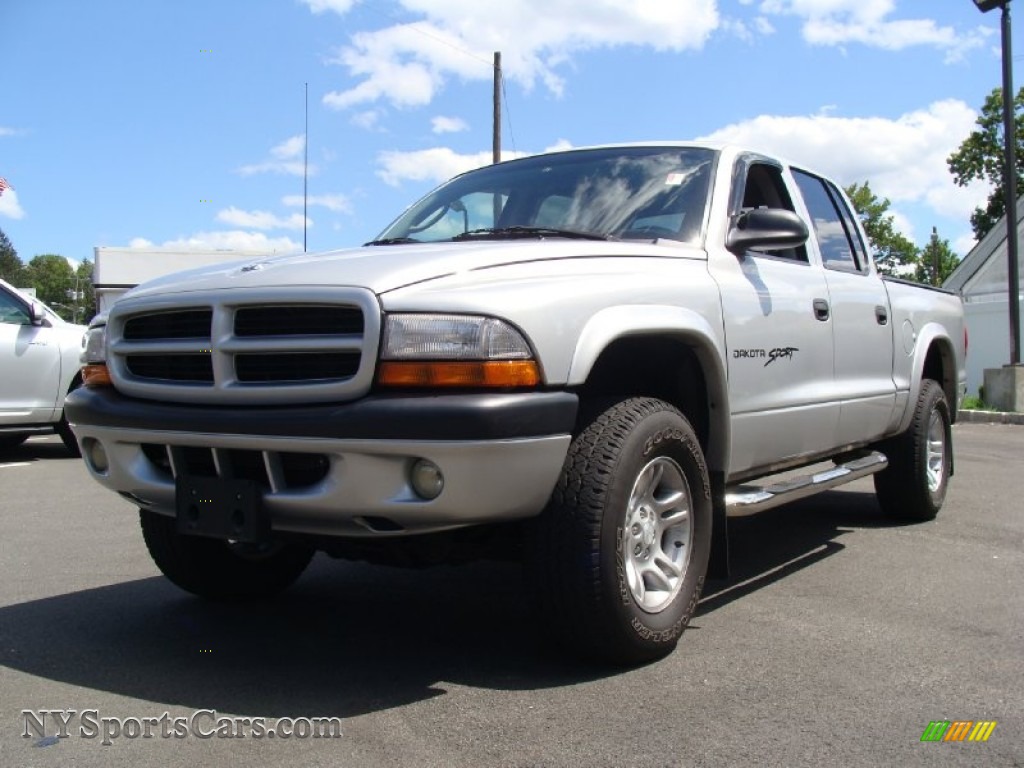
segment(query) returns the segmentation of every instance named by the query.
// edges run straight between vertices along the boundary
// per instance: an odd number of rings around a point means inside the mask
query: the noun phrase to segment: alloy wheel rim
[[[673,459],[662,456],[649,461],[638,474],[631,492],[621,536],[621,543],[627,583],[631,594],[639,607],[649,613],[657,613],[665,609],[677,595],[684,581],[690,560],[693,525],[692,495],[684,473]]]

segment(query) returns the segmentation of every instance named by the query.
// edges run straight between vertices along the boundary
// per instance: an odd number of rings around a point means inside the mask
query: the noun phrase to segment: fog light
[[[414,491],[422,498],[429,501],[438,497],[444,488],[444,479],[439,467],[429,460],[419,459],[412,466],[410,473],[410,480]]]
[[[98,474],[105,474],[109,468],[109,460],[105,450],[99,441],[93,438],[84,438],[81,442],[83,456],[91,469]]]

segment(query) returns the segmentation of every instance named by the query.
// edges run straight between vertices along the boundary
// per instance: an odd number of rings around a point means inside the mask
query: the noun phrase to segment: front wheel
[[[950,409],[941,385],[932,380],[924,380],[911,424],[906,432],[886,442],[881,448],[889,460],[889,467],[874,476],[877,499],[884,513],[898,519],[925,521],[934,519],[943,504],[952,470],[952,443]]]
[[[242,599],[268,596],[285,589],[298,579],[312,558],[315,550],[295,544],[277,543],[263,545],[245,544],[182,534],[177,531],[175,518],[140,509],[140,521],[146,545],[156,565],[169,580],[184,590],[208,599]]]
[[[690,424],[678,410],[661,400],[635,397],[619,403],[600,414],[574,439],[549,506],[533,524],[529,561],[530,575],[548,626],[561,643],[588,656],[619,664],[637,664],[663,657],[674,649],[696,606],[705,577],[711,544],[711,489],[701,447]]]

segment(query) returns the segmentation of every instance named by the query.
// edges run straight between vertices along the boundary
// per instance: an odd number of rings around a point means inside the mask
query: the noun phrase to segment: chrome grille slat
[[[192,292],[178,296],[146,296],[124,299],[113,307],[108,324],[108,363],[115,386],[129,396],[165,401],[218,405],[267,405],[296,403],[341,402],[358,398],[369,391],[376,361],[381,319],[379,303],[370,291],[356,288],[295,287]]]

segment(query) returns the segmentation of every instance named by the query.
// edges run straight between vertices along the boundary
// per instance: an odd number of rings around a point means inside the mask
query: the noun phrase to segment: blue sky
[[[25,262],[40,253],[59,253],[75,261],[91,257],[95,245],[301,250],[304,82],[309,84],[309,251],[359,244],[375,235],[406,206],[444,178],[490,160],[492,52],[502,51],[505,85],[503,144],[507,157],[558,147],[642,140],[712,138],[773,150],[846,183],[869,180],[876,192],[890,198],[900,227],[922,245],[934,225],[962,256],[971,246],[969,213],[989,192],[984,186],[955,187],[944,160],[970,132],[983,99],[1000,79],[998,12],[981,15],[968,0],[387,0],[0,0],[0,174],[14,187],[0,195],[0,224]]]

